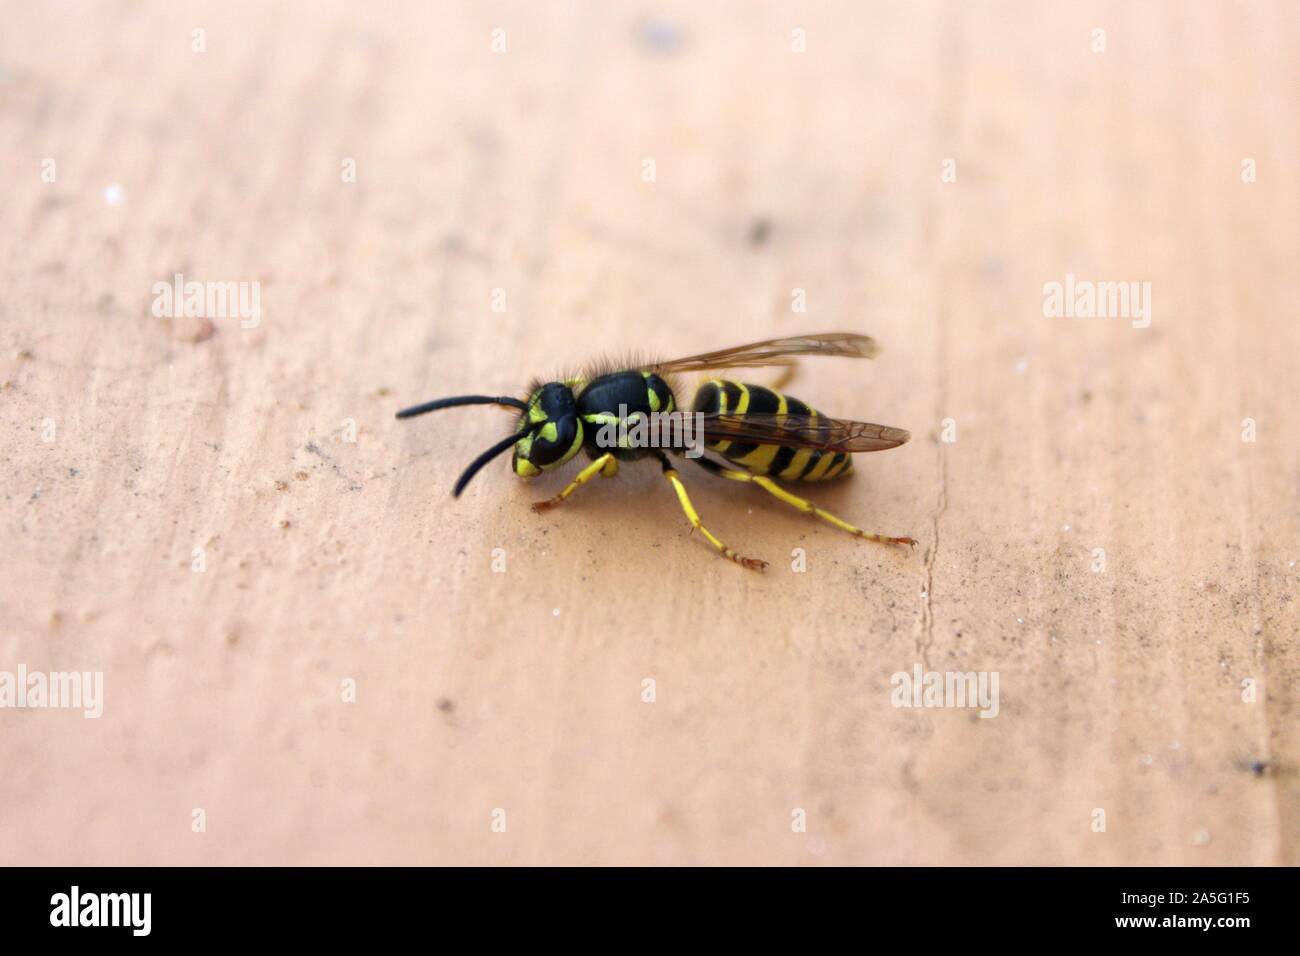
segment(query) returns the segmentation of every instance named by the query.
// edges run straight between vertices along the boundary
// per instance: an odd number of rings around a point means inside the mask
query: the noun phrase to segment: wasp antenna
[[[445,408],[468,405],[491,404],[512,407],[526,412],[529,407],[527,403],[515,398],[507,396],[495,396],[467,395],[436,400],[401,410],[396,413],[396,418],[403,419],[412,417]]]
[[[457,481],[453,491],[453,497],[459,497],[463,490],[481,469],[499,455],[510,448],[543,423],[536,423],[533,427],[515,433],[495,444],[477,457],[465,470]]]

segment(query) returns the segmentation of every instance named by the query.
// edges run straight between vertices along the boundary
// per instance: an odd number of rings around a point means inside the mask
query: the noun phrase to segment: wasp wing
[[[829,418],[821,415],[772,413],[768,414],[729,414],[713,413],[703,415],[703,437],[706,442],[731,440],[759,444],[774,444],[833,452],[857,453],[883,450],[896,447],[908,441],[911,435],[905,430],[871,423]]]
[[[771,339],[745,345],[649,365],[648,369],[659,374],[696,372],[712,369],[790,365],[792,356],[815,355],[873,358],[880,351],[877,343],[868,336],[852,333],[826,333]]]

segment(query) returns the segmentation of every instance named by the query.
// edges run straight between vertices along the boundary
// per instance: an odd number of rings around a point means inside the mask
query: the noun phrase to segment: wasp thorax
[[[513,464],[515,473],[522,477],[533,477],[543,470],[565,463],[576,454],[583,444],[583,431],[572,389],[564,383],[552,382],[542,386],[530,396],[528,410],[521,416],[518,431],[526,432],[515,446]]]

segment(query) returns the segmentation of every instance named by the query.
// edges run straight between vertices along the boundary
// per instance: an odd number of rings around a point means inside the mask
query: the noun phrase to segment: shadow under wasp
[[[596,367],[563,381],[533,382],[526,397],[467,395],[435,400],[397,412],[399,420],[450,407],[487,403],[519,410],[515,431],[479,455],[460,476],[452,493],[458,497],[482,467],[513,447],[512,469],[519,477],[530,478],[563,465],[583,449],[591,460],[561,492],[532,506],[538,513],[558,505],[594,476],[615,477],[620,462],[656,457],[689,522],[719,554],[749,569],[763,570],[767,562],[739,555],[705,528],[667,451],[682,457],[687,450],[681,443],[655,447],[633,447],[609,442],[609,426],[625,426],[653,415],[678,412],[670,375],[737,368],[782,367],[792,371],[797,356],[814,355],[872,358],[880,351],[871,337],[850,333],[827,333],[768,340],[665,362],[629,363],[630,367]],[[690,411],[702,425],[703,446],[725,460],[727,464],[700,456],[684,456],[718,477],[757,485],[785,503],[856,536],[881,543],[915,545],[913,538],[868,533],[778,485],[774,478],[818,483],[852,472],[852,454],[894,448],[910,439],[905,429],[828,417],[778,389],[713,377],[698,386]]]

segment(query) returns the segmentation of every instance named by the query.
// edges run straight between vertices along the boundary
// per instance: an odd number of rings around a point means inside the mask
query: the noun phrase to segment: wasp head
[[[563,464],[571,459],[583,445],[583,428],[572,389],[567,383],[551,382],[537,387],[529,398],[527,410],[521,414],[517,431],[520,436],[514,447],[513,471],[522,478],[534,477],[544,470]]]

